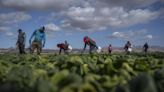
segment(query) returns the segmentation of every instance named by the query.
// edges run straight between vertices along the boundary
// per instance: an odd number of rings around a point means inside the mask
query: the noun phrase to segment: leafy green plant
[[[163,84],[164,66],[164,53],[150,53],[146,54],[138,53],[132,53],[128,55],[117,53],[111,55],[105,54],[95,54],[87,55],[89,54],[80,55],[76,54],[64,55],[46,55],[46,54],[38,56],[39,55],[32,55],[28,54],[26,55],[4,54],[0,54],[0,92],[58,92],[140,92],[162,92],[164,91],[163,87],[164,83]],[[140,91],[134,91],[138,89]]]

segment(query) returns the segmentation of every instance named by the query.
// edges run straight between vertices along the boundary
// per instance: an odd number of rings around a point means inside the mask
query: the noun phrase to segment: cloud
[[[7,31],[6,30],[5,35],[6,37],[10,39],[15,41],[17,38],[17,36],[15,32]]]
[[[60,27],[56,25],[53,23],[48,23],[50,24],[46,24],[45,27],[48,38],[54,38],[55,36],[54,32],[60,31]]]
[[[131,26],[139,24],[143,24],[151,21],[155,19],[160,15],[160,11],[151,11],[147,9],[135,9],[128,11],[126,10],[122,7],[116,7],[110,8],[106,7],[97,9],[94,7],[89,6],[85,7],[72,7],[67,10],[64,14],[66,18],[62,25],[63,25],[66,27],[75,28],[73,29],[79,30],[77,29],[86,31],[91,30],[104,30],[109,27],[116,28],[128,27]]]
[[[109,36],[109,38],[113,38],[124,39],[129,39],[132,35],[133,37],[133,35],[132,31],[128,31],[130,32],[113,32],[111,36]]]
[[[121,6],[129,9],[136,8],[140,8],[147,7],[161,0],[96,0],[98,1],[97,5],[105,6],[103,5],[111,7],[117,6]]]
[[[93,28],[95,28],[95,29],[99,27],[99,25],[95,24],[95,20],[93,19],[95,11],[95,8],[91,7],[82,8],[80,7],[71,7],[66,13],[68,20],[66,20],[64,25],[70,26],[69,25],[76,29],[83,30],[89,30]]]
[[[164,0],[159,0],[163,3],[164,3]]]
[[[112,34],[113,35],[109,37],[114,38],[127,38],[127,36],[125,35],[128,35],[122,32],[115,32]]]
[[[149,32],[145,29],[141,29],[143,30],[136,30],[123,32],[119,32],[117,31],[112,33],[109,37],[111,39],[116,39],[129,40],[140,40],[153,39],[153,36],[150,34],[147,33]]]
[[[70,36],[74,34],[73,33],[67,32],[65,34],[66,36]]]
[[[11,8],[19,10],[50,10],[59,11],[67,8],[72,4],[76,3],[76,0],[2,0],[0,1],[1,5],[1,6],[9,8]]]
[[[32,18],[31,17],[30,15],[23,12],[12,12],[10,13],[0,13],[0,21],[1,19],[0,24],[1,25],[13,24],[18,23],[24,21],[26,21]]]
[[[57,13],[53,12],[52,11],[49,15],[45,16],[39,16],[38,20],[39,19],[40,20],[44,20],[50,22],[54,20],[55,19],[57,19],[58,15],[57,17]]]
[[[61,28],[65,29],[85,31],[92,31],[105,30],[108,28],[123,28],[133,26],[135,25],[148,23],[153,20],[157,19],[159,16],[163,15],[160,9],[155,11],[151,10],[150,11],[147,7],[161,0],[0,0],[0,7],[19,10],[40,11],[40,10],[51,11],[50,15],[40,17],[41,20],[45,19],[49,22],[59,21],[63,21],[60,26]],[[21,17],[10,17],[15,19],[5,18],[1,18],[5,20],[5,22],[1,23],[0,21],[0,24],[10,23],[11,24],[20,21],[25,21],[22,19],[27,19],[27,21],[30,17],[30,15],[23,13]],[[23,15],[27,15],[25,16],[23,18]],[[11,21],[7,20],[9,19],[13,21]],[[11,15],[9,16],[13,16],[15,15]]]
[[[50,24],[46,24],[45,27],[47,31],[55,31],[53,32],[58,31],[61,30],[59,29],[61,28],[56,25],[52,23],[48,23]]]
[[[0,33],[8,37],[14,37],[16,35],[14,33],[10,31],[12,29],[10,27],[4,26],[0,26]]]
[[[11,29],[14,25],[24,21],[26,21],[32,18],[30,15],[23,12],[10,12],[8,13],[0,13],[0,21],[1,19],[0,24],[0,31],[2,35],[3,33],[3,35],[12,39],[15,39],[16,37],[15,33],[16,34],[17,33],[12,32]]]
[[[5,32],[10,30],[10,28],[5,26],[0,26],[0,32]]]
[[[82,7],[86,6],[90,5],[90,4],[95,6],[98,7],[102,7],[107,6],[111,8],[112,7],[120,7],[120,6],[128,8],[137,8],[146,7],[151,5],[161,0],[2,0],[0,2],[1,7],[5,7],[19,10],[50,10],[59,11],[64,10],[70,7],[71,6],[84,6]],[[164,2],[163,1],[163,0],[160,1]]]
[[[154,37],[152,35],[148,35],[144,37],[147,39],[152,39]]]
[[[14,35],[17,33],[10,31],[12,29],[10,27],[4,26],[0,26],[0,34],[1,34],[7,37],[12,39],[16,39],[17,35]]]
[[[10,36],[10,37],[15,35],[15,34],[9,31],[7,33],[6,31],[6,36]]]
[[[121,15],[122,25],[123,26],[128,26],[138,24],[143,24],[148,22],[157,18],[159,13],[154,11],[151,11],[147,9],[142,10],[140,9],[135,9],[137,10],[133,10],[129,11],[127,15],[126,14],[125,12],[123,15],[122,17]]]

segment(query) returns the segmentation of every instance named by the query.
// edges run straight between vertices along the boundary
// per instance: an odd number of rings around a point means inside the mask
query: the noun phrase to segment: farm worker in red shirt
[[[85,51],[87,44],[90,48],[89,49],[89,53],[93,53],[92,52],[95,48],[98,49],[98,45],[97,47],[96,42],[87,36],[85,36],[83,40],[84,44],[83,53]]]

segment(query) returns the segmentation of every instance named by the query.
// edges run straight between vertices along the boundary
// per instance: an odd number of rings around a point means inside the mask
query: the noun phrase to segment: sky
[[[132,42],[133,46],[142,46],[146,42],[151,45],[160,46],[164,46],[164,4],[164,0],[0,0],[0,48],[7,48],[14,47],[17,40],[17,34],[18,36],[17,30],[22,29],[26,34],[26,47],[29,48],[29,39],[34,30],[38,29],[44,25],[46,29],[46,43],[45,48],[52,49],[57,49],[56,44],[64,42],[66,39],[73,48],[83,48],[84,43],[83,42],[83,37],[87,35],[88,36],[96,41],[97,45],[101,47],[107,47],[110,43],[114,47],[123,47],[127,40]]]

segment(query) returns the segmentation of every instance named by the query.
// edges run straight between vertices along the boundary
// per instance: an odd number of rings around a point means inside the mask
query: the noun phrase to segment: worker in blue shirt
[[[35,49],[37,50],[37,54],[40,54],[42,50],[43,47],[45,46],[45,42],[46,42],[46,34],[45,34],[45,27],[43,26],[43,27],[41,27],[41,28],[34,31],[29,41],[30,44],[30,50],[32,54],[34,52]],[[33,41],[31,45],[31,40],[33,39]],[[33,38],[34,38],[34,39]]]

